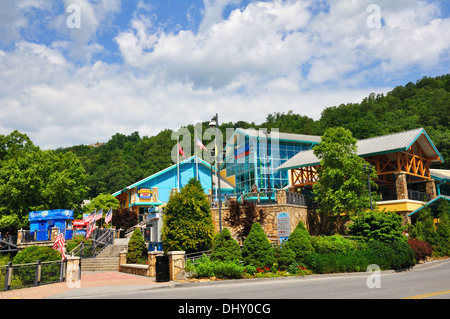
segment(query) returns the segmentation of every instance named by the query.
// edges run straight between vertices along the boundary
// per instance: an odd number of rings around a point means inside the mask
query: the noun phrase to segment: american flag
[[[61,253],[63,262],[66,259],[65,254],[65,241],[64,236],[61,232],[56,238],[54,243],[52,247],[53,249],[58,251]]]
[[[103,209],[101,209],[96,213],[95,217],[95,221],[100,220],[103,216]]]
[[[93,219],[94,221],[94,219],[96,215],[96,208],[91,214],[87,216],[84,220],[90,223]]]
[[[206,151],[207,151],[207,149],[204,145],[200,140],[199,138],[196,138],[196,145],[200,147],[202,149]]]
[[[90,223],[87,228],[86,234],[86,238],[89,238],[91,234],[95,228],[95,221],[94,221]]]
[[[112,217],[112,208],[110,208],[105,217],[105,222],[107,225],[110,221],[111,223]]]

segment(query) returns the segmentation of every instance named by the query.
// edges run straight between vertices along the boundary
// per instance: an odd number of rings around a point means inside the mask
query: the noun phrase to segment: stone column
[[[156,275],[156,257],[159,256],[163,255],[163,252],[161,251],[149,251],[148,254],[148,261],[149,273],[149,277],[155,277]]]
[[[437,196],[436,188],[434,179],[430,179],[432,180],[428,180],[425,182],[426,186],[426,192],[428,196],[430,201],[436,198]]]
[[[185,278],[185,252],[183,251],[170,251],[167,253],[169,257],[169,263],[170,281],[179,280],[184,280]]]
[[[55,241],[57,236],[58,236],[59,230],[59,228],[55,227],[54,226],[51,230],[51,241]]]
[[[67,263],[66,264],[66,281],[69,288],[81,288],[81,276],[80,261],[80,257],[76,257],[68,256],[66,258]]]
[[[127,252],[125,251],[123,251],[119,253],[119,267],[122,264],[126,264],[127,262],[127,257],[126,259]]]
[[[286,191],[281,189],[278,189],[277,192],[277,204],[285,204],[287,203],[286,198]]]
[[[398,200],[404,199],[408,199],[407,185],[406,178],[406,173],[402,172],[400,172],[394,174],[395,178],[396,191]]]

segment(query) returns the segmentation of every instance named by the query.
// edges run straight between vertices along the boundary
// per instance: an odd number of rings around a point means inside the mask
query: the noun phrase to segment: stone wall
[[[290,218],[290,229],[292,233],[301,219],[305,226],[311,234],[327,233],[330,227],[333,229],[337,227],[330,224],[330,220],[319,215],[314,208],[303,206],[284,204],[274,204],[270,205],[257,205],[256,210],[263,210],[265,217],[264,221],[261,225],[270,241],[278,241],[278,225],[277,214],[283,212],[288,213]],[[222,228],[228,228],[234,238],[237,238],[236,234],[237,234],[236,230],[227,223],[225,219],[229,214],[230,212],[228,207],[222,207]],[[219,232],[219,208],[212,208],[211,211],[216,232]]]

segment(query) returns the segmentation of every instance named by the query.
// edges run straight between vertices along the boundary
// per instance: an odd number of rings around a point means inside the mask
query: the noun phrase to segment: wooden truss
[[[321,165],[316,165],[318,166],[301,167],[303,168],[293,169],[291,171],[291,182],[293,187],[298,187],[311,186],[318,181],[318,176],[317,172],[320,166]]]

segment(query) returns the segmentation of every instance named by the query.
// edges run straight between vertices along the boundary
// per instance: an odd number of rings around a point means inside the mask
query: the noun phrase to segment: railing
[[[307,207],[313,206],[315,205],[314,201],[311,198],[299,193],[289,192],[287,192],[286,195],[286,204],[296,205],[301,206],[309,206]]]
[[[254,202],[258,205],[272,205],[278,203],[278,194],[277,190],[272,190],[270,193],[270,201],[269,199],[268,192],[245,192],[230,194],[222,194],[222,205],[226,207],[229,205],[229,201],[233,199],[241,203],[245,201],[249,201]],[[286,204],[296,205],[303,206],[314,206],[315,204],[313,200],[309,197],[305,195],[299,193],[291,192],[286,191]],[[212,209],[213,208],[217,207],[217,202],[214,195],[210,195],[209,197]]]
[[[194,264],[200,259],[204,256],[202,255],[210,256],[212,252],[212,250],[205,250],[207,251],[192,252],[194,253],[185,254],[185,261],[189,261],[188,260],[193,264]]]
[[[41,285],[55,283],[64,281],[66,274],[65,272],[66,266],[64,261],[49,261],[45,262],[37,261],[36,263],[22,264],[14,264],[10,263],[0,266],[0,291],[3,291]]]
[[[99,229],[95,229],[92,234],[92,243],[87,243],[83,241],[77,246],[68,253],[81,258],[94,258],[100,254],[107,246],[114,243],[115,233],[115,229],[105,229],[103,230]]]
[[[408,199],[412,200],[423,201],[427,202],[430,201],[430,195],[425,192],[415,191],[411,190],[407,190]],[[396,193],[387,192],[382,190],[381,194],[382,200],[380,201],[385,201],[396,200],[398,199]]]

